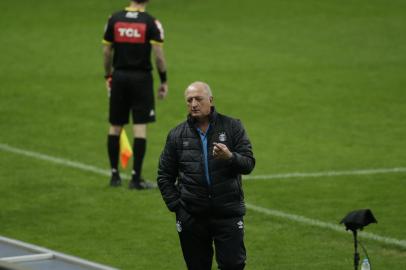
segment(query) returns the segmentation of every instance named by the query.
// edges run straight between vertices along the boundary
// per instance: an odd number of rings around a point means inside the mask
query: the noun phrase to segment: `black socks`
[[[107,146],[108,150],[108,154],[110,162],[110,165],[112,170],[112,174],[116,173],[118,174],[119,151],[119,138],[121,138],[117,135],[108,135]]]
[[[142,165],[146,150],[146,139],[144,138],[134,138],[133,147],[133,164],[132,181],[136,182],[140,181],[141,175]]]
[[[133,145],[133,164],[132,181],[139,182],[141,177],[141,173],[143,161],[145,155],[146,149],[146,138],[134,138]],[[119,175],[118,167],[119,161],[119,135],[108,135],[107,145],[112,175]]]

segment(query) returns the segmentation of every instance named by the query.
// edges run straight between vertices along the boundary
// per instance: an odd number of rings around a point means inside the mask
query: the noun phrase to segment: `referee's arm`
[[[167,78],[166,71],[166,60],[165,60],[163,48],[162,43],[154,42],[150,45],[152,45],[153,53],[154,53],[156,66],[158,70],[159,75],[161,84],[158,91],[158,97],[161,99],[165,98],[168,92]]]
[[[111,43],[107,42],[103,42],[103,49],[104,63],[105,77],[110,76],[111,76],[112,72],[112,65],[113,51],[113,47]]]

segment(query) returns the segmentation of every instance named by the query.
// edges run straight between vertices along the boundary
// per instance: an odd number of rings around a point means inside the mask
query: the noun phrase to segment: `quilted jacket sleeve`
[[[178,174],[178,164],[176,148],[176,140],[173,130],[168,135],[164,149],[160,157],[159,163],[157,180],[160,191],[165,202],[167,206],[170,211],[176,211],[179,206],[179,199],[180,195],[178,189],[176,185],[176,181]]]
[[[232,163],[233,168],[237,173],[242,174],[247,174],[251,173],[255,166],[255,159],[253,155],[252,148],[251,144],[247,135],[244,128],[239,120],[235,120],[232,125],[233,139],[234,150],[233,151],[233,156],[230,162]]]

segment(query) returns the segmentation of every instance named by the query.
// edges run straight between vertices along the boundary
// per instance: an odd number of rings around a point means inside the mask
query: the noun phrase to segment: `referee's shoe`
[[[117,173],[113,173],[111,176],[110,182],[110,186],[112,187],[116,187],[121,186],[121,179],[119,174]]]
[[[150,182],[143,179],[137,180],[139,181],[132,179],[129,183],[129,189],[144,190],[150,189],[154,189],[158,187],[157,186]]]

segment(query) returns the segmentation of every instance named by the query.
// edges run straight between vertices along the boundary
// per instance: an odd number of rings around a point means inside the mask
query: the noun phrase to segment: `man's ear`
[[[210,98],[209,96],[209,100],[212,105],[213,101],[214,97],[212,95]]]

